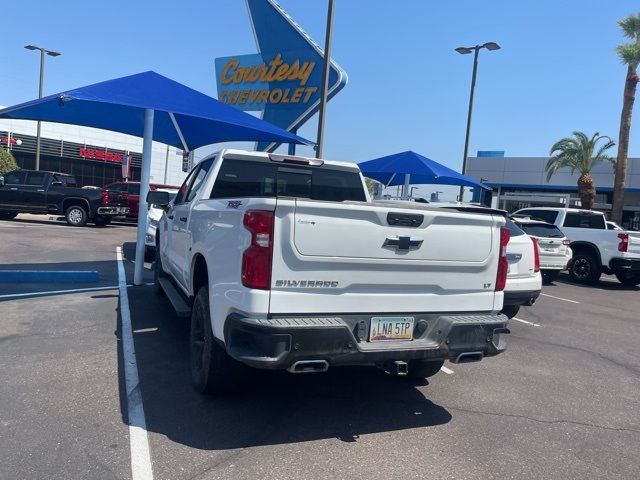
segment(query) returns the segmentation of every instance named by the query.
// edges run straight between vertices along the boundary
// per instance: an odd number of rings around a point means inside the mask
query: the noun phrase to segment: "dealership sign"
[[[274,0],[246,0],[257,46],[260,53],[219,58],[215,60],[218,99],[222,102],[246,111],[262,111],[262,119],[290,131],[295,131],[319,109],[324,58],[323,51],[293,20]],[[330,62],[328,97],[331,98],[347,84],[347,74],[334,62]],[[273,150],[278,144],[257,143],[257,150]]]
[[[85,147],[80,147],[78,152],[80,157],[85,158],[107,161],[108,162],[122,163],[123,159],[123,155],[119,153],[111,152],[104,150],[87,148]]]

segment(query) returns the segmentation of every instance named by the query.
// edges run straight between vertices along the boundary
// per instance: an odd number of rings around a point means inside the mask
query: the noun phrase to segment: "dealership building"
[[[502,151],[479,151],[477,156],[468,158],[466,171],[467,175],[493,188],[491,205],[512,212],[518,209],[533,206],[552,206],[581,207],[577,189],[577,183],[580,173],[576,172],[572,175],[569,169],[560,170],[547,183],[545,167],[549,157],[506,157]],[[640,229],[640,158],[629,158],[627,172],[624,202],[623,227],[627,228]],[[611,212],[614,178],[614,171],[610,164],[601,163],[596,165],[591,173],[594,179],[597,193],[593,209],[606,212]]]
[[[55,171],[74,175],[80,186],[96,186],[101,187],[112,182],[126,179],[139,182],[142,153],[142,138],[99,129],[65,124],[42,122],[40,156],[40,170]],[[21,169],[35,169],[37,121],[0,119],[0,144],[11,151]],[[183,158],[183,150],[153,141],[151,168],[151,183],[174,185],[180,185],[184,179],[194,157]]]

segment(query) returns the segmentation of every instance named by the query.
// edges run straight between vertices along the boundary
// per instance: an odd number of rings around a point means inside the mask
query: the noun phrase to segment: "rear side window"
[[[47,174],[44,172],[29,172],[27,176],[26,183],[26,185],[35,186],[42,186],[44,185]]]
[[[4,174],[4,183],[7,185],[20,185],[24,184],[26,175],[25,171],[12,171]]]
[[[285,196],[337,202],[348,201],[365,201],[366,199],[361,179],[357,172],[345,170],[336,170],[313,167],[284,165],[262,162],[257,162],[229,159],[224,159],[212,191],[210,198],[269,197]]]
[[[523,223],[518,225],[525,233],[529,235],[538,237],[555,238],[562,238],[565,236],[563,234],[556,226],[547,224],[531,224]]]
[[[513,237],[524,235],[525,235],[525,232],[518,227],[511,219],[507,218],[506,221],[506,226],[510,232],[510,236]]]
[[[558,215],[558,211],[548,210],[541,210],[527,209],[521,211],[517,213],[519,215],[532,217],[530,218],[540,220],[550,223],[555,223]]]
[[[571,228],[606,229],[605,216],[586,212],[584,213],[568,212],[564,221],[564,226]]]
[[[54,175],[53,177],[53,181],[56,182],[60,182],[63,186],[72,187],[76,187],[77,183],[75,177],[68,175]]]

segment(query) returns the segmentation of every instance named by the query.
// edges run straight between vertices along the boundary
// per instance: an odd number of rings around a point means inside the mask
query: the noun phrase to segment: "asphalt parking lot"
[[[12,222],[0,221],[0,269],[98,270],[99,282],[62,284],[0,284],[0,479],[132,478],[132,464],[138,478],[173,479],[320,479],[507,478],[511,479],[554,478],[639,478],[640,465],[640,289],[627,289],[605,275],[596,287],[574,286],[565,278],[547,287],[534,307],[522,309],[510,325],[509,348],[503,355],[474,364],[445,364],[446,369],[423,384],[412,384],[374,369],[331,369],[325,374],[296,375],[275,373],[256,375],[249,390],[228,398],[201,397],[190,386],[188,358],[188,323],[173,316],[169,301],[154,294],[151,286],[132,287],[134,227],[118,224],[102,228],[72,228],[44,217],[22,215]],[[124,373],[133,367],[126,353],[127,316],[131,325],[139,385],[132,391]],[[144,424],[129,425],[131,399],[141,394]],[[118,246],[126,278],[118,277]],[[147,263],[147,282],[153,275]]]

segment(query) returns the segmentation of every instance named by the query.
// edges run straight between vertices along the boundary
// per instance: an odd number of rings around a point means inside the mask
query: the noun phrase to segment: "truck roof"
[[[62,173],[63,172],[49,171],[41,170],[23,169],[19,169],[15,171],[34,172],[46,173],[50,174],[68,176],[73,176],[72,174]]]
[[[206,159],[211,158],[219,154],[225,156],[231,154],[246,157],[252,157],[258,160],[266,160],[270,158],[270,154],[266,152],[262,152],[248,151],[236,149],[222,149],[204,158],[203,161]],[[360,171],[357,164],[353,163],[331,160],[321,159],[325,165],[333,166]],[[288,155],[278,154],[278,156],[312,161],[320,160],[313,157],[306,157],[298,155]]]
[[[526,207],[518,210],[527,210],[531,209],[549,211],[563,211],[568,212],[587,213],[591,213],[595,214],[604,215],[604,213],[599,211],[590,210],[573,208],[561,207]]]

